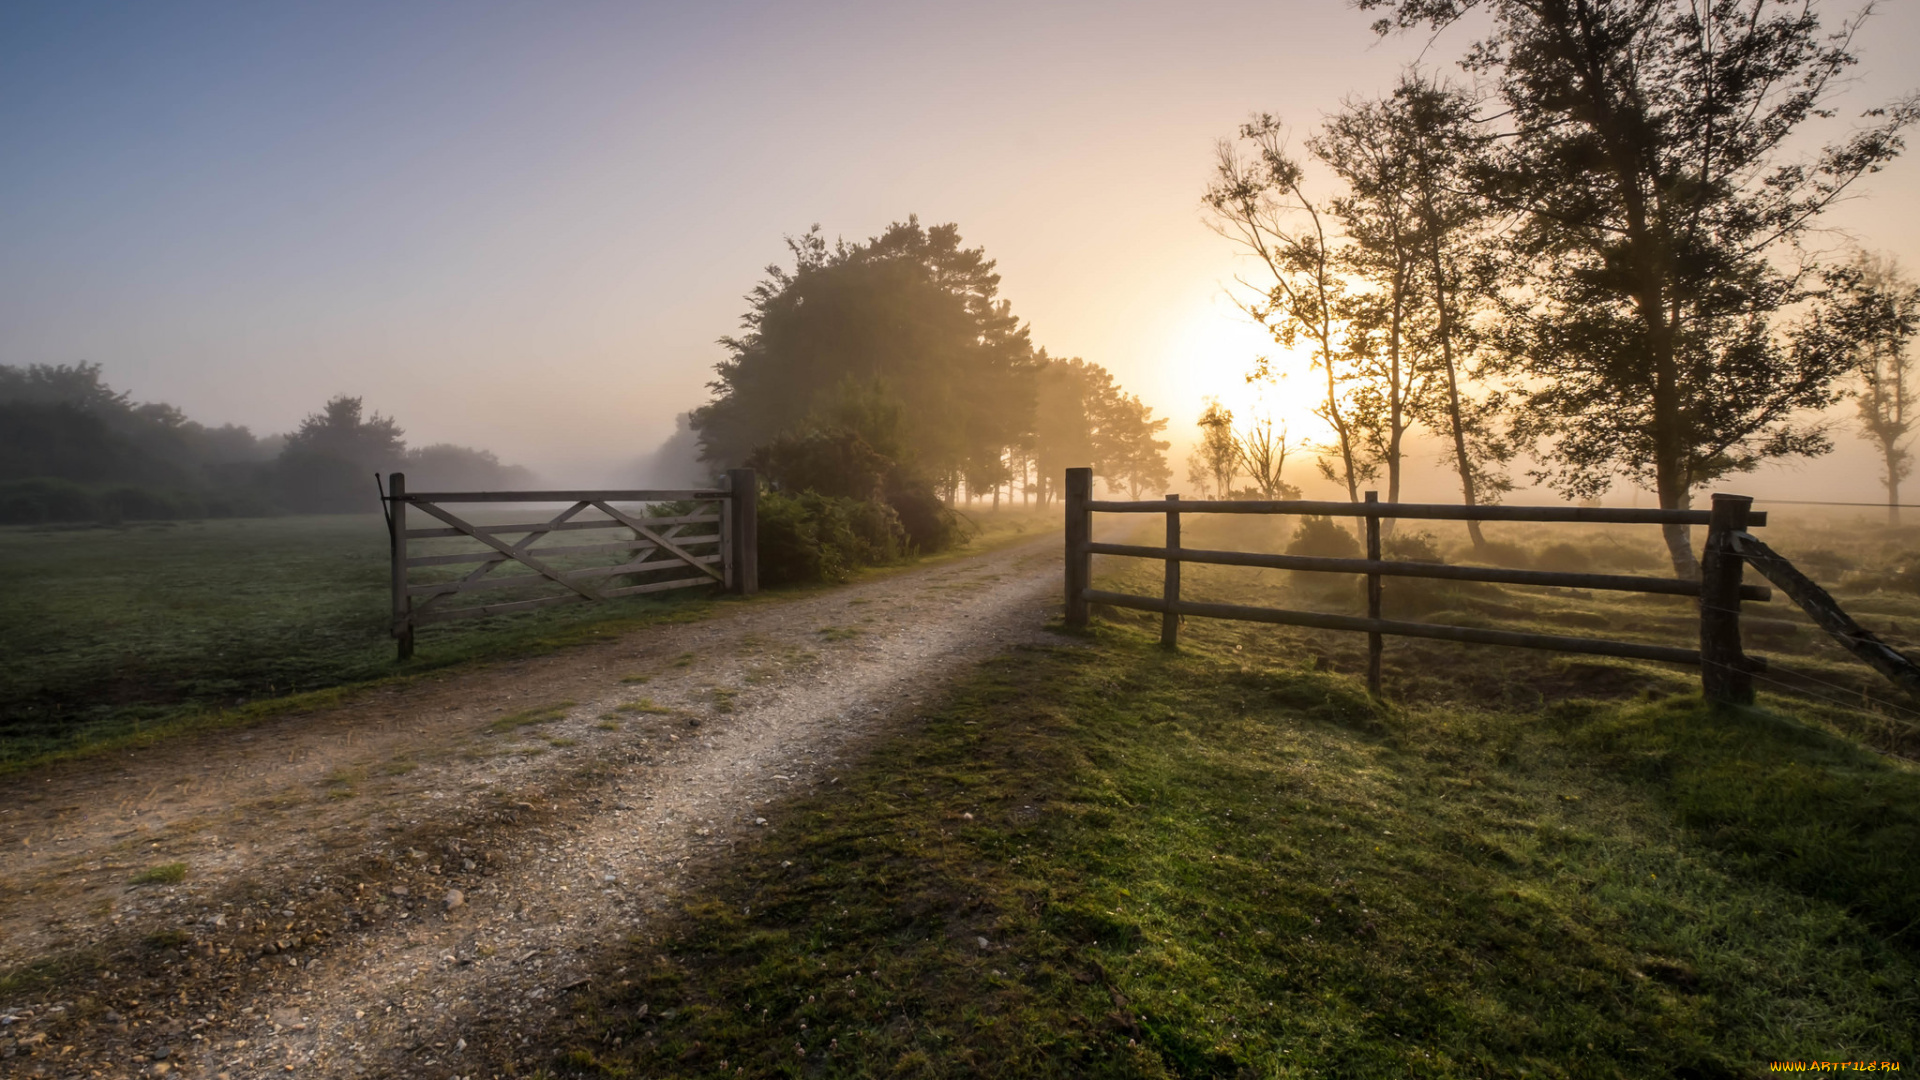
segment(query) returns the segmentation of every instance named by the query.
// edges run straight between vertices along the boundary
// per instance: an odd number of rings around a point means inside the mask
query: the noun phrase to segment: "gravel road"
[[[836,782],[836,772],[979,660],[1037,635],[1058,604],[1057,536],[796,599],[740,605],[700,622],[660,626],[536,659],[499,664],[357,696],[331,709],[0,780],[0,972],[0,1076],[337,1076],[484,1077],[522,1071],[546,1059],[541,1036],[560,1015],[559,996],[591,979],[618,979],[603,963],[608,944],[648,932],[688,883],[762,829],[778,828],[786,797]]]

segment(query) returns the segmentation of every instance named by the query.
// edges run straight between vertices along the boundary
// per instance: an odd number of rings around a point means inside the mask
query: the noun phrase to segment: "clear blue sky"
[[[477,444],[562,475],[633,457],[657,441],[674,413],[694,406],[764,264],[784,258],[783,237],[819,222],[829,234],[861,239],[908,215],[953,222],[1000,263],[1004,293],[1049,351],[1096,360],[1184,427],[1206,393],[1228,392],[1262,342],[1219,295],[1236,267],[1231,249],[1204,228],[1197,208],[1215,142],[1255,109],[1281,113],[1304,130],[1348,95],[1382,91],[1424,40],[1373,40],[1364,16],[1337,3],[1095,4],[361,4],[0,3],[0,364],[96,362],[139,399],[173,401],[198,419],[284,431],[333,393],[348,392],[401,419],[413,441]],[[1909,158],[1884,174],[1834,222],[1920,268],[1920,166]],[[1860,44],[1864,62],[1849,106],[1865,107],[1920,82],[1920,14],[1906,1],[1887,5]],[[1798,477],[1823,491],[1864,467],[1852,455]],[[1455,35],[1429,55],[1450,62],[1467,40]]]

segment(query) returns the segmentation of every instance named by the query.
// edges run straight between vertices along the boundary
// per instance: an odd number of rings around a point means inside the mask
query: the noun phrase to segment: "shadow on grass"
[[[1911,828],[1920,788],[1912,771],[1776,714],[1709,712],[1695,699],[1559,706],[1545,714],[1430,706],[1379,708],[1343,676],[1249,657],[1246,636],[1201,630],[1181,654],[1160,651],[1147,628],[1096,624],[1091,642],[1025,649],[986,664],[941,708],[882,747],[830,790],[767,813],[774,829],[735,857],[656,934],[614,950],[524,1065],[563,1075],[960,1076],[1745,1076],[1777,1058],[1912,1060],[1920,966],[1907,929],[1920,887]],[[503,1049],[521,1032],[469,1039]]]

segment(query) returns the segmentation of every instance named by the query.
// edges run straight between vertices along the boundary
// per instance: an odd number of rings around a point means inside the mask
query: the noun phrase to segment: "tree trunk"
[[[1899,463],[1897,457],[1899,449],[1894,441],[1883,436],[1880,440],[1884,466],[1886,471],[1885,480],[1887,495],[1888,524],[1896,527],[1899,523],[1899,485],[1900,477],[1897,468]]]
[[[1468,455],[1455,358],[1452,351],[1451,334],[1452,326],[1437,234],[1430,240],[1429,257],[1434,279],[1440,345],[1447,383],[1447,411],[1457,468],[1462,488],[1463,504],[1470,507],[1476,505],[1477,500],[1472,465]],[[1469,519],[1466,526],[1477,558],[1485,555],[1486,543],[1479,521]],[[1430,218],[1438,216],[1433,214],[1428,195],[1428,213]]]
[[[1389,440],[1387,449],[1388,489],[1387,502],[1396,503],[1400,500],[1402,443],[1405,427],[1403,420],[1406,405],[1407,379],[1402,369],[1401,348],[1403,313],[1406,296],[1407,262],[1403,254],[1397,223],[1393,235],[1396,263],[1393,284],[1393,306],[1390,322],[1389,355],[1390,371]],[[1383,522],[1387,532],[1391,533],[1396,522],[1390,517]]]

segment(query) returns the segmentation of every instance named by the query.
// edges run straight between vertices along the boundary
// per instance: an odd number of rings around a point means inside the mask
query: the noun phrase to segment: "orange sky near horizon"
[[[1427,43],[1411,36],[1375,40],[1365,14],[1331,3],[1071,3],[1037,6],[990,0],[979,4],[449,5],[20,5],[0,18],[0,364],[99,362],[113,385],[180,406],[196,419],[284,432],[333,393],[352,393],[403,422],[412,441],[478,445],[572,483],[612,481],[697,404],[765,264],[786,259],[782,238],[819,223],[830,237],[867,238],[895,220],[950,221],[999,263],[1003,293],[1049,353],[1097,361],[1172,422],[1177,489],[1193,419],[1209,394],[1240,410],[1272,409],[1302,438],[1312,438],[1310,374],[1294,357],[1286,381],[1261,393],[1242,378],[1255,356],[1279,350],[1225,295],[1243,264],[1200,215],[1215,143],[1255,110],[1283,114],[1302,135],[1346,97],[1382,92]],[[1864,243],[1920,268],[1920,162],[1906,157],[1829,218]],[[1877,14],[1844,108],[1851,114],[1913,88],[1920,15],[1909,0]],[[1876,489],[1865,445],[1843,431],[1833,458],[1755,477],[1754,489],[1872,499]],[[1417,445],[1409,492],[1447,498],[1446,477]],[[1424,52],[1449,67],[1469,41],[1456,32]]]

